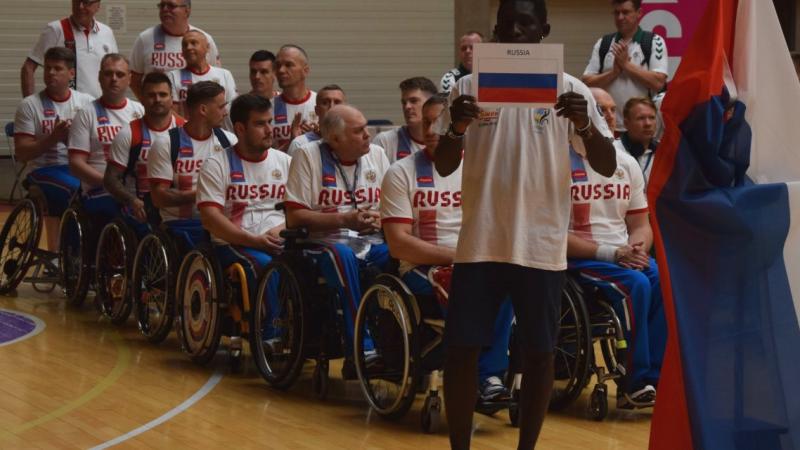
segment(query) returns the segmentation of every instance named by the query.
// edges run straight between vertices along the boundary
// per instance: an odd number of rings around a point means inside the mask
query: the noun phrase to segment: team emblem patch
[[[165,45],[166,44],[157,42],[157,43],[154,44],[154,50],[158,51],[162,51],[165,49]]]
[[[333,175],[324,175],[323,178],[323,183],[330,183],[335,184],[336,182],[336,177]]]
[[[133,114],[133,118],[136,119],[134,120],[142,118],[142,115],[138,112],[134,112]]]
[[[48,118],[51,117],[55,117],[56,115],[56,111],[53,109],[51,109],[47,108],[49,109],[44,109],[44,116]]]
[[[108,45],[104,44],[103,47],[104,53],[106,54],[110,53],[110,49]]]
[[[575,182],[587,182],[588,180],[588,176],[586,170],[582,169],[576,169],[572,171],[572,181]]]
[[[623,169],[619,168],[618,167],[615,173],[615,174],[618,179],[624,179],[624,177],[625,173],[624,173]]]
[[[183,157],[193,157],[193,148],[189,147],[183,147],[179,149],[179,155]]]
[[[278,180],[282,179],[282,173],[279,169],[275,169],[272,173],[272,175],[273,179]]]
[[[217,151],[221,151],[224,149],[219,145],[215,145],[214,150]]]
[[[375,183],[377,179],[377,175],[375,171],[374,170],[370,170],[366,172],[365,177],[370,183]]]
[[[551,110],[546,108],[539,108],[534,111],[534,117],[535,127],[537,132],[542,132],[545,126],[547,126],[550,120]]]
[[[239,171],[232,171],[230,175],[231,177],[231,181],[235,183],[239,182],[243,182],[245,181],[245,177],[243,172]]]

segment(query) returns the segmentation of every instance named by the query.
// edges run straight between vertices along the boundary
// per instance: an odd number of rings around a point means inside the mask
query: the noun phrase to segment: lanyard
[[[356,164],[353,183],[351,188],[348,178],[345,173],[342,166],[339,161],[338,157],[331,151],[330,153],[339,172],[345,184],[345,188],[350,194],[353,207],[357,210],[358,208],[358,204],[355,193],[357,186],[360,169],[360,161],[357,159]]]

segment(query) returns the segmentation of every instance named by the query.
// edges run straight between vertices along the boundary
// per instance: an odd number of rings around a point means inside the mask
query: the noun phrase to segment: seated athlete
[[[446,177],[439,175],[433,164],[439,136],[433,129],[433,124],[447,105],[447,96],[435,95],[426,101],[422,109],[422,122],[425,144],[424,149],[392,165],[386,174],[382,185],[381,218],[386,239],[392,256],[400,260],[400,276],[414,294],[432,296],[434,292],[430,282],[429,272],[440,266],[452,266],[461,223],[461,167]],[[496,320],[493,345],[482,352],[479,362],[479,403],[508,400],[509,394],[501,379],[508,367],[508,350],[513,312],[510,301],[505,301]]]
[[[172,114],[171,82],[165,74],[158,72],[153,72],[144,76],[140,92],[145,112],[144,117],[134,120],[122,128],[113,141],[104,177],[104,185],[106,189],[116,201],[127,208],[129,214],[140,223],[149,222],[153,224],[160,222],[157,217],[152,217],[156,213],[151,203],[149,179],[147,175],[147,158],[153,142],[159,139],[169,139],[168,133],[170,129],[183,125],[185,120]]]
[[[245,270],[251,299],[255,291],[259,272],[272,260],[271,256],[281,252],[283,241],[279,234],[285,227],[284,212],[276,210],[275,205],[283,200],[291,157],[272,148],[272,121],[271,102],[263,97],[247,93],[235,99],[231,108],[231,118],[239,143],[210,155],[203,165],[199,175],[197,191],[197,205],[204,228],[209,231],[216,245],[215,250],[223,268],[239,262]]]
[[[170,130],[166,139],[158,139],[152,143],[147,162],[147,172],[150,179],[151,196],[153,205],[159,209],[162,222],[167,229],[183,235],[184,239],[179,241],[180,246],[205,240],[205,232],[201,226],[199,213],[196,206],[196,188],[199,173],[204,161],[209,157],[237,143],[236,136],[220,128],[227,114],[227,106],[224,87],[212,81],[203,81],[192,85],[188,90],[186,101],[188,120],[183,126]]]
[[[67,150],[67,141],[72,120],[79,109],[93,101],[90,95],[70,89],[69,83],[75,74],[75,53],[64,47],[52,47],[44,55],[44,79],[45,89],[38,93],[27,97],[17,107],[14,124],[14,148],[16,159],[27,164],[26,169],[27,173],[24,184],[30,189],[35,185],[44,197],[44,224],[46,232],[48,250],[54,251],[58,250],[59,223],[61,215],[67,207],[71,198],[80,185],[80,181],[69,173]]]
[[[383,268],[388,261],[388,250],[383,240],[378,209],[383,175],[390,166],[382,148],[370,144],[366,119],[360,111],[348,105],[338,105],[329,110],[320,125],[323,140],[311,143],[294,153],[286,189],[287,227],[293,228],[306,227],[311,233],[311,238],[324,244],[324,248],[314,254],[317,263],[329,284],[337,289],[344,311],[346,358],[343,376],[351,380],[355,375],[352,359],[354,320],[362,294],[359,272],[368,267]]]
[[[384,149],[391,164],[424,148],[423,138],[425,133],[422,127],[422,107],[426,100],[437,93],[436,87],[432,81],[424,77],[414,77],[402,81],[399,86],[401,93],[401,103],[405,124],[404,126],[379,133],[372,142]]]
[[[125,95],[129,86],[131,77],[128,62],[122,55],[111,53],[102,58],[99,79],[103,95],[77,113],[70,129],[69,144],[69,164],[71,173],[80,179],[83,197],[82,206],[96,224],[98,231],[118,214],[120,210],[119,206],[102,185],[108,158],[113,141],[119,131],[133,120],[143,117],[144,109],[140,103],[127,99]]]
[[[345,94],[342,88],[335,84],[325,86],[317,92],[315,112],[320,122],[328,111],[334,106],[347,103]],[[287,153],[291,156],[301,147],[321,139],[320,133],[313,129],[294,138],[291,142],[288,148]]]
[[[578,274],[581,283],[599,288],[611,303],[622,323],[628,343],[628,360],[624,362],[627,374],[618,397],[618,408],[648,407],[654,404],[666,339],[666,325],[656,261],[649,255],[652,238],[642,172],[636,160],[616,144],[617,169],[611,177],[605,177],[597,173],[586,161],[585,157],[571,148],[572,184],[571,188],[572,210],[567,250],[569,269]]]

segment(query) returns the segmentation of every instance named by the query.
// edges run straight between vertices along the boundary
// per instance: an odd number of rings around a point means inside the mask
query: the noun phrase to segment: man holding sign
[[[495,40],[506,45],[492,45],[485,64],[481,58],[486,46],[476,45],[476,72],[459,80],[451,94],[451,106],[439,119],[440,138],[435,165],[440,175],[446,176],[458,168],[463,150],[462,188],[463,220],[456,253],[446,330],[445,399],[451,446],[456,449],[469,448],[472,409],[477,391],[477,362],[481,348],[491,344],[492,327],[502,300],[511,295],[516,315],[523,362],[523,383],[519,401],[520,415],[519,449],[534,447],[548,406],[553,379],[553,351],[557,338],[561,295],[565,274],[567,233],[570,215],[570,144],[586,150],[588,162],[598,172],[608,177],[616,171],[616,160],[610,134],[587,87],[575,78],[560,72],[549,72],[554,67],[563,67],[563,52],[553,65],[554,50],[525,44],[538,44],[550,32],[544,0],[502,0],[498,11]],[[532,70],[528,74],[494,71],[505,68],[523,66]],[[481,98],[480,88],[490,93],[486,101]],[[530,107],[548,102],[548,106]],[[496,56],[500,47],[503,57]],[[509,65],[507,59],[517,62]]]

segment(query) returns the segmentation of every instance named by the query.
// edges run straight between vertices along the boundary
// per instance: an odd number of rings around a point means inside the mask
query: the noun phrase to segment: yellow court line
[[[33,420],[5,430],[0,430],[0,438],[6,438],[16,435],[53,420],[59,418],[80,407],[98,396],[115,383],[130,365],[131,355],[130,350],[122,338],[116,331],[111,334],[111,339],[114,343],[117,349],[117,359],[114,368],[91,389],[79,397],[65,404],[53,411]]]

